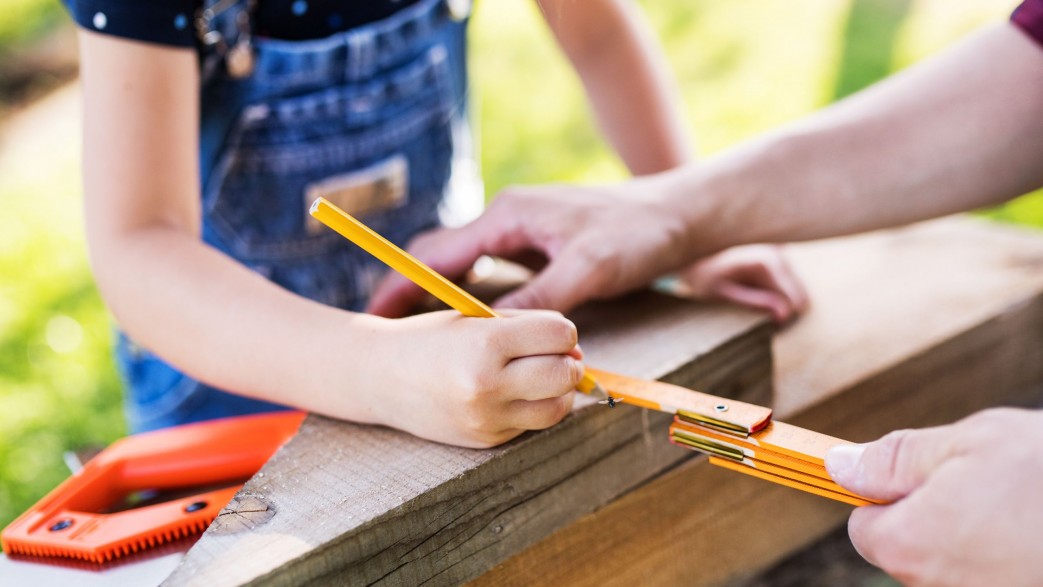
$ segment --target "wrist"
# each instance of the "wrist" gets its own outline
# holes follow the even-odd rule
[[[662,174],[656,179],[662,183],[653,193],[657,194],[651,205],[657,209],[663,223],[671,233],[675,249],[682,255],[675,261],[678,266],[684,265],[739,243],[741,222],[734,219],[741,215],[737,209],[735,198],[729,196],[735,191],[728,176],[710,172],[706,163],[685,166]]]
[[[787,176],[786,149],[769,140],[762,140],[718,156],[697,165],[691,165],[668,173],[663,206],[674,211],[687,239],[684,245],[694,260],[735,246],[758,243],[775,242],[792,230],[786,224],[791,221],[788,207],[779,207],[775,194],[786,192]]]
[[[389,401],[389,389],[383,384],[388,374],[394,372],[393,365],[388,365],[389,355],[387,351],[389,334],[394,321],[367,314],[330,309],[331,313],[318,331],[325,333],[316,342],[306,367],[312,375],[313,398],[308,402],[315,405],[315,411],[337,418],[367,424],[386,424],[387,416],[384,409]]]

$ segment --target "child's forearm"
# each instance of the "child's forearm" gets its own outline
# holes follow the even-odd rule
[[[220,388],[364,422],[373,419],[365,397],[348,397],[362,387],[354,384],[374,361],[358,360],[359,369],[332,380],[330,371],[344,364],[343,356],[364,356],[372,346],[365,340],[374,320],[321,307],[282,290],[201,242],[198,153],[199,81],[195,56],[191,51],[141,44],[85,32],[80,34],[84,99],[84,171],[86,228],[92,264],[100,290],[123,328],[137,341],[188,374]]]
[[[98,284],[121,326],[138,342],[193,377],[214,386],[246,395],[360,422],[378,421],[368,380],[373,380],[384,357],[376,356],[372,337],[385,320],[366,315],[349,313],[315,303],[285,291],[187,234],[168,227],[141,228],[91,245]]]
[[[284,291],[189,235],[169,228],[154,227],[128,233],[92,246],[98,284],[124,328],[136,339],[185,372],[211,384],[236,392],[351,421],[389,425],[428,439],[469,447],[487,447],[502,443],[525,430],[546,428],[561,420],[571,409],[574,390],[582,378],[583,367],[572,353],[577,341],[576,326],[556,313],[536,312],[493,319],[464,318],[454,311],[436,312],[396,321],[329,308]]]
[[[627,1],[611,0],[544,0],[539,3],[548,23],[581,79],[604,133],[631,172],[640,175],[668,170],[692,159],[692,148],[685,128],[675,84],[657,42],[636,6]]]
[[[1002,202],[1043,185],[1043,51],[1013,26],[1004,24],[980,33],[938,58],[915,67],[822,112],[758,140],[752,141],[701,165],[674,172],[669,200],[677,211],[686,216],[694,254],[745,243],[812,239],[898,225]]]

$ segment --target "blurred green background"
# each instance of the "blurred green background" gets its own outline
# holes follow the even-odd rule
[[[107,443],[124,434],[119,385],[110,358],[111,321],[92,283],[84,248],[79,177],[79,107],[73,75],[61,75],[36,65],[34,54],[44,50],[53,63],[54,37],[70,38],[70,25],[57,0],[2,0],[4,16],[0,23],[0,183],[0,527],[67,476],[61,457],[64,450]],[[641,3],[659,34],[681,87],[689,123],[704,156],[814,110],[941,49],[981,25],[1006,18],[1017,0],[800,0],[646,0]],[[607,181],[626,174],[594,129],[579,86],[542,23],[533,0],[497,0],[480,3],[471,31],[473,78],[480,122],[482,167],[489,195],[509,184],[557,181]],[[1043,227],[1043,198],[1038,193],[987,213],[997,218]]]

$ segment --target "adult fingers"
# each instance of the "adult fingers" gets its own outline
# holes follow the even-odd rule
[[[412,255],[448,279],[454,280],[464,275],[482,255],[488,255],[512,258],[542,251],[543,246],[526,226],[525,220],[529,215],[529,208],[522,203],[507,202],[492,207],[478,219],[460,228],[436,230],[422,235],[411,243],[408,250]],[[366,311],[386,317],[400,317],[406,315],[425,295],[421,288],[395,272],[384,278],[373,293]]]
[[[426,233],[415,239],[408,248],[409,253],[425,264],[449,279],[455,279],[463,275],[469,270],[480,255],[476,253],[472,233],[483,229],[470,226],[454,230],[445,229]],[[425,292],[418,286],[397,272],[393,271],[388,273],[375,289],[371,296],[367,311],[374,314],[386,317],[400,317],[405,315],[424,298]]]
[[[881,529],[887,525],[887,516],[895,506],[866,506],[857,508],[851,514],[848,524],[848,534],[854,548],[866,561],[876,566],[881,566],[880,543]]]
[[[498,308],[539,308],[567,312],[580,304],[593,298],[599,286],[598,263],[583,253],[583,245],[573,245],[562,249],[558,255],[551,258],[549,264],[526,284],[497,300],[494,306]]]
[[[852,544],[862,557],[872,564],[885,570],[905,584],[925,584],[921,575],[919,582],[912,580],[915,576],[930,568],[947,549],[940,541],[947,539],[943,534],[953,529],[952,522],[953,506],[943,502],[952,498],[948,491],[939,492],[937,488],[924,487],[892,505],[859,507],[854,510],[849,518],[848,531]]]
[[[724,282],[717,287],[717,295],[722,299],[755,309],[761,309],[770,312],[775,321],[781,323],[785,322],[793,315],[795,311],[790,300],[781,293],[768,289],[762,289],[731,282]]]
[[[861,445],[846,445],[835,447],[828,452],[826,459],[827,471],[835,481],[851,491],[870,498],[891,501],[904,497],[921,485],[936,468],[960,450],[958,446],[959,434],[954,432],[953,425],[920,430],[903,430],[891,433],[874,442]]]
[[[393,270],[383,278],[372,293],[366,312],[388,318],[399,318],[408,315],[411,310],[419,304],[425,295],[424,290]]]
[[[784,296],[788,305],[795,313],[804,310],[809,302],[807,292],[779,249],[775,246],[763,245],[755,245],[734,251],[740,262],[730,269],[726,264],[724,278],[747,285],[773,290]],[[732,251],[726,251],[721,261],[730,260],[728,256]]]
[[[778,291],[784,294],[794,312],[804,311],[808,304],[808,295],[802,283],[785,259],[780,250],[774,260],[765,263],[766,276],[772,286]]]

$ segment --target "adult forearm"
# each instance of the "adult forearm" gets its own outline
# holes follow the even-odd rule
[[[627,1],[611,0],[591,0],[585,6],[575,2],[550,0],[541,3],[546,18],[581,80],[602,130],[632,174],[641,175],[663,171],[689,162],[694,155],[681,113],[678,93],[661,49],[637,6]]]
[[[212,385],[238,393],[363,422],[374,421],[369,398],[358,393],[367,377],[365,368],[375,364],[375,358],[366,356],[374,347],[365,341],[381,319],[326,307],[285,291],[187,234],[171,228],[149,227],[91,244],[96,278],[107,303],[122,326],[136,341],[191,376]],[[354,368],[341,369],[348,360]]]
[[[1043,50],[1011,25],[1000,25],[980,33],[937,58],[913,68],[806,119],[737,148],[703,164],[672,173],[670,202],[685,214],[695,248],[704,252],[742,243],[812,239],[892,226],[1002,202],[1043,185]]]

